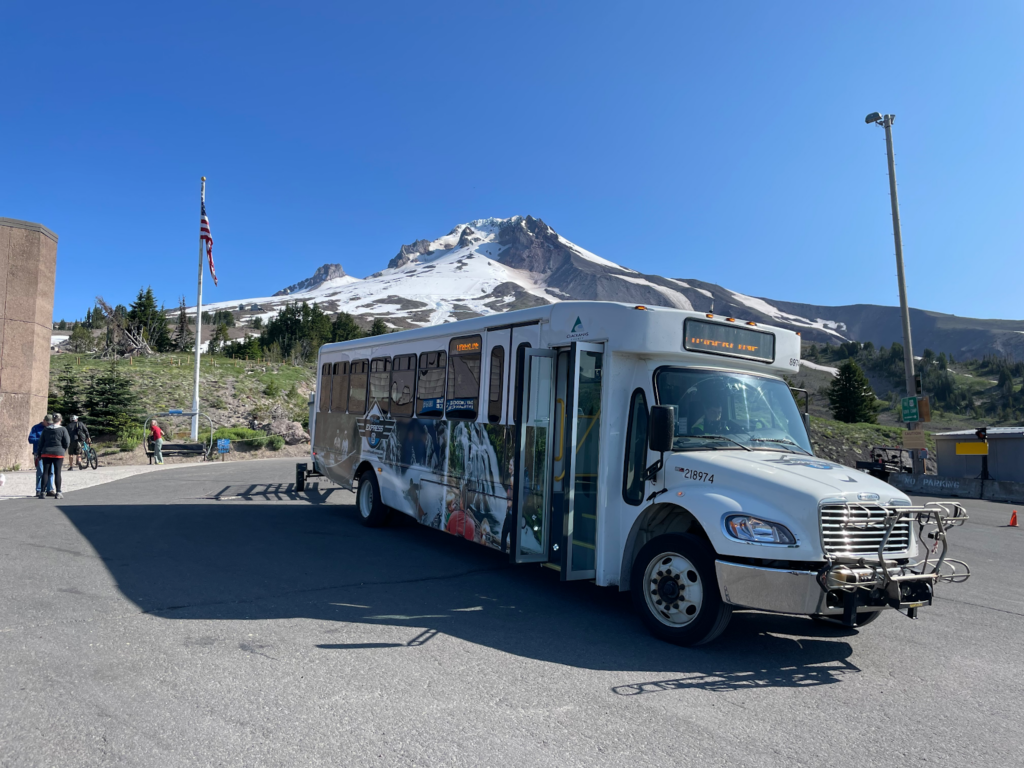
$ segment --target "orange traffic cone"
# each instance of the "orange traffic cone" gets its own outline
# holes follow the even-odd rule
[[[1008,527],[1018,527],[1017,514],[1016,509],[1012,513],[1009,525]]]

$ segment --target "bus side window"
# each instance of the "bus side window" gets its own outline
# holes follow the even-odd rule
[[[330,363],[324,363],[321,367],[321,376],[319,398],[319,412],[324,413],[330,411],[332,378],[331,373],[332,367]]]
[[[334,363],[333,370],[333,380],[331,404],[331,411],[339,413],[344,413],[346,409],[348,397],[348,362]]]
[[[409,417],[413,415],[414,399],[413,395],[416,375],[416,355],[395,356],[392,367],[390,395],[391,399],[391,416],[404,416]]]
[[[638,388],[634,392],[630,402],[626,442],[624,475],[622,492],[624,501],[632,505],[640,505],[644,497],[645,483],[643,477],[646,467],[648,432],[648,408],[643,390]]]
[[[530,342],[523,342],[517,347],[516,354],[516,361],[514,398],[513,421],[516,425],[520,422],[521,418],[523,398],[525,350],[531,348]]]
[[[447,356],[444,351],[420,353],[418,378],[416,394],[416,414],[421,417],[433,418],[442,417],[444,413],[445,387]]]
[[[348,412],[354,414],[364,414],[366,411],[367,377],[368,360],[358,360],[351,363],[349,367],[350,377]]]
[[[370,364],[370,401],[378,403],[380,409],[383,414],[387,414],[390,409],[390,399],[389,390],[391,358],[374,358]]]
[[[447,418],[475,420],[477,416],[481,385],[482,339],[480,335],[452,338],[449,349],[447,397],[445,407]]]
[[[491,424],[500,422],[502,414],[502,402],[504,375],[504,347],[498,346],[492,349],[490,360],[488,405],[488,420]]]

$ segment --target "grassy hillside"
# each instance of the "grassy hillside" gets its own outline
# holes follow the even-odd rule
[[[286,363],[257,363],[204,356],[201,360],[200,391],[201,411],[212,419],[215,427],[246,426],[251,418],[263,423],[279,417],[303,422],[308,413],[308,398],[316,381],[313,366],[297,366]],[[148,357],[116,362],[117,370],[130,378],[146,416],[174,408],[190,409],[192,401],[194,357],[178,354],[158,354]],[[51,358],[51,390],[57,391],[60,374],[69,367],[78,377],[84,391],[90,379],[109,369],[112,362],[65,354]],[[172,417],[167,421],[173,432],[187,429],[188,418]]]
[[[811,439],[816,455],[852,467],[858,461],[867,460],[869,451],[872,446],[897,447],[902,444],[904,430],[900,427],[872,424],[849,424],[812,416],[811,421]],[[934,472],[935,441],[932,432],[926,432],[926,441],[930,454],[929,465]]]

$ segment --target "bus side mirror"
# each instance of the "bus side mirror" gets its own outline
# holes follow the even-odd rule
[[[802,420],[809,440],[811,434],[810,423],[810,417],[809,413],[805,412],[802,415]]]
[[[663,453],[672,451],[675,435],[676,413],[676,407],[667,405],[653,405],[650,412],[649,433],[649,446],[652,451]]]

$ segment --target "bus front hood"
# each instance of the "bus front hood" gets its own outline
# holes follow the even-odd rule
[[[885,504],[892,499],[899,499],[898,503],[909,501],[905,495],[886,483],[860,471],[817,457],[795,453],[764,450],[745,451],[737,450],[720,450],[676,452],[666,461],[668,474],[666,481],[668,486],[712,484],[718,487],[741,488],[754,494],[759,486],[767,490],[771,487],[787,488],[802,495],[810,495],[821,499],[840,495],[852,501],[875,501]],[[700,473],[714,474],[713,479]]]
[[[767,557],[763,554],[752,555],[751,544],[738,542],[725,535],[724,522],[729,514],[747,514],[784,525],[797,537],[798,544],[788,549],[785,558],[793,560],[820,560],[823,556],[819,527],[819,509],[822,502],[906,506],[911,502],[903,493],[876,478],[833,462],[802,454],[765,450],[720,450],[679,451],[666,458],[664,495],[658,500],[678,503],[696,516],[711,539],[719,555]]]

